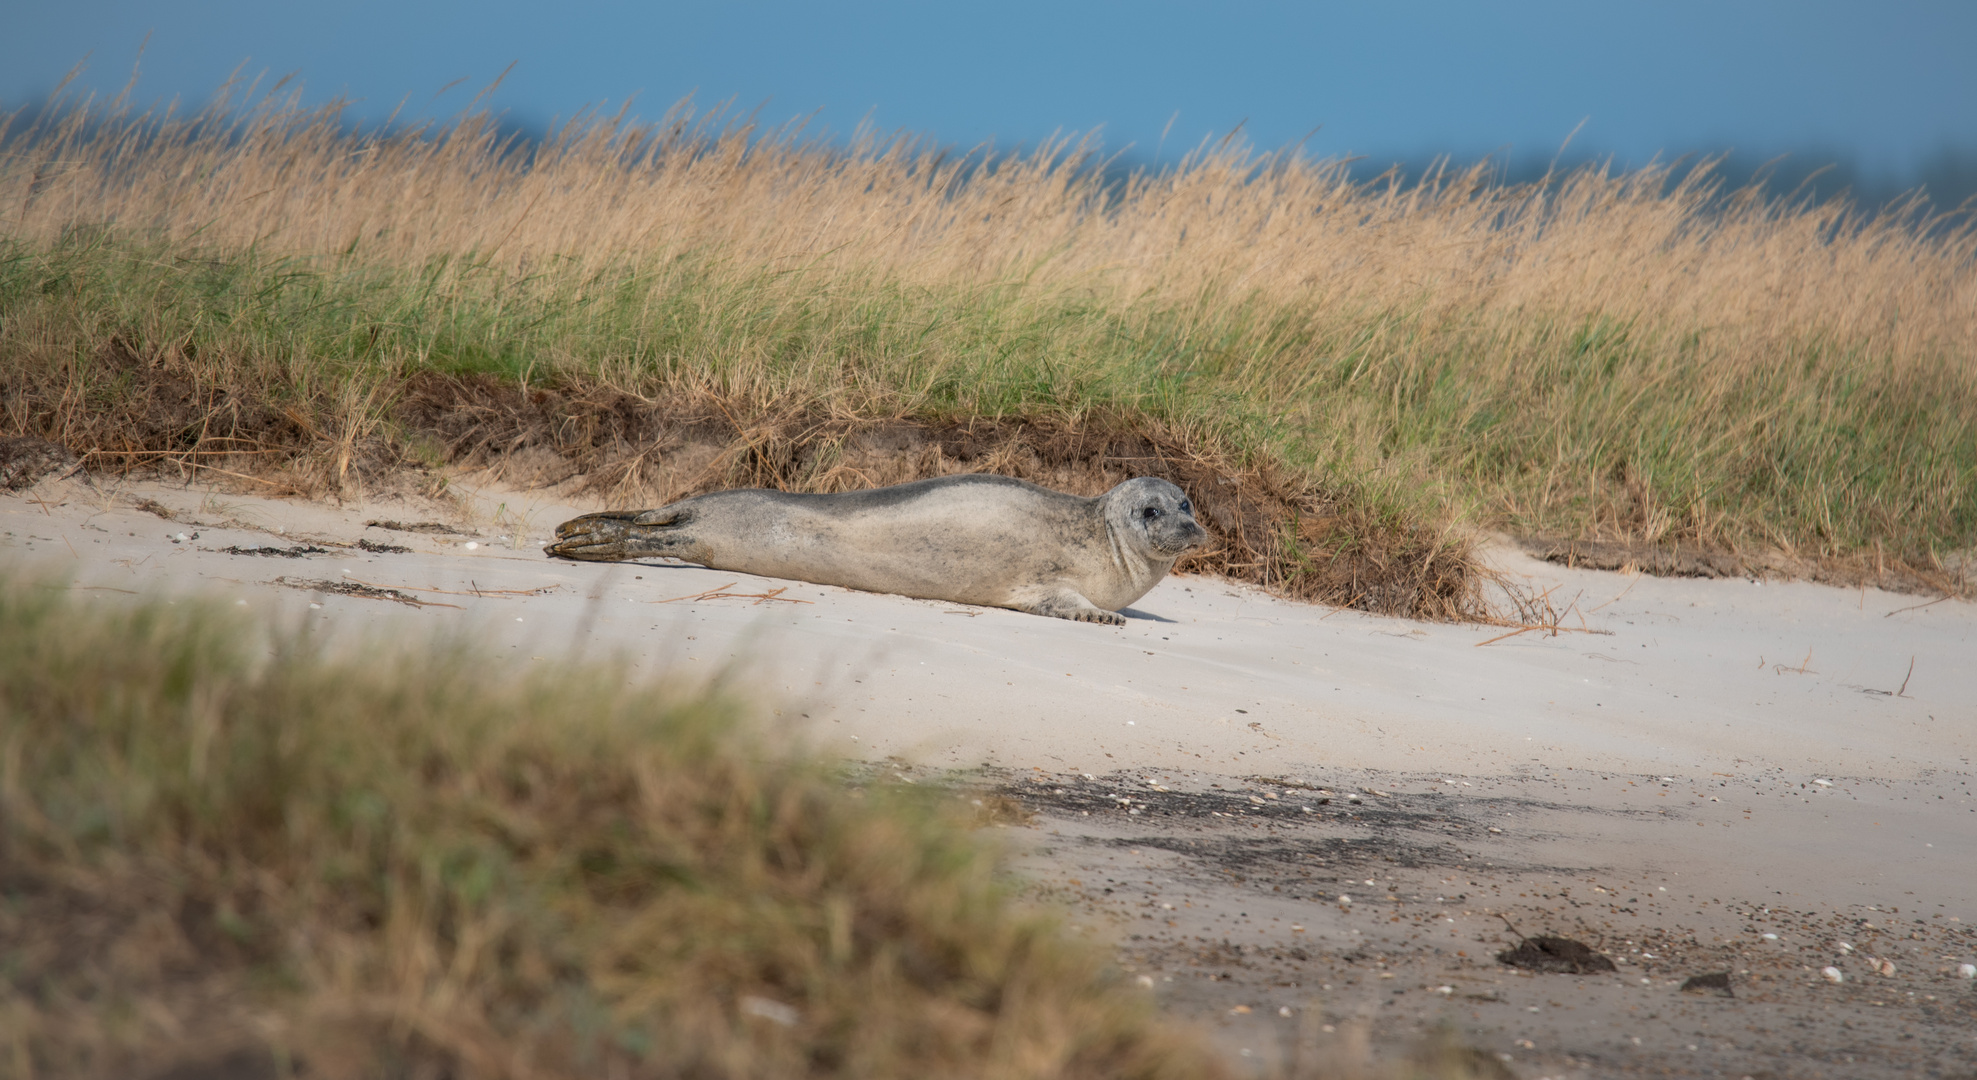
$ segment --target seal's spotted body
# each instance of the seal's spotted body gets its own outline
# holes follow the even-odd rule
[[[725,570],[932,599],[1006,608],[1069,619],[1121,625],[1117,611],[1145,595],[1172,567],[1177,557],[1207,539],[1184,493],[1167,481],[1144,477],[1130,480],[1095,498],[1080,498],[1001,476],[969,475],[930,479],[865,491],[822,495],[751,489],[702,494],[650,511],[616,511],[585,515],[560,525],[549,555],[603,562],[663,556]]]

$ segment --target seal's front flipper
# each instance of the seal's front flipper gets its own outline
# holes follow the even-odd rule
[[[610,511],[583,515],[557,526],[557,541],[544,549],[549,556],[588,561],[616,561],[657,556],[681,556],[686,545],[685,539],[675,531],[674,526],[685,524],[691,515],[668,507],[657,510]]]
[[[1079,593],[1066,589],[1019,609],[1043,616],[1121,626],[1126,625],[1124,617],[1116,613],[1099,608]]]

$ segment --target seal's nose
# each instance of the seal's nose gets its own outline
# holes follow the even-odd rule
[[[1177,554],[1202,545],[1207,541],[1208,535],[1204,527],[1190,516],[1178,518],[1167,539],[1169,550]]]

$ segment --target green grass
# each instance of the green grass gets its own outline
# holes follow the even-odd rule
[[[111,445],[88,411],[110,416],[127,377],[101,361],[108,341],[189,372],[239,406],[296,409],[326,436],[374,421],[389,430],[389,394],[413,373],[484,374],[537,384],[607,385],[650,397],[687,387],[863,417],[1079,416],[1100,409],[1153,418],[1360,491],[1389,514],[1531,534],[1604,537],[1844,556],[1877,549],[1916,561],[1977,544],[1977,390],[1968,361],[1944,349],[1900,356],[1820,331],[1754,352],[1736,333],[1634,319],[1399,307],[1316,310],[1260,296],[1188,306],[1146,298],[1123,304],[1017,281],[970,287],[909,284],[879,275],[780,273],[731,265],[715,251],[583,267],[551,260],[526,274],[459,256],[408,269],[354,254],[308,258],[142,242],[125,231],[73,230],[54,245],[0,240],[0,349],[11,370],[0,401],[11,430]]]
[[[1098,950],[1062,940],[1051,918],[1017,904],[989,846],[933,797],[865,788],[770,745],[741,709],[719,698],[636,684],[611,664],[502,676],[466,649],[331,650],[302,633],[253,625],[194,602],[88,600],[56,587],[0,576],[0,1077],[133,1075],[244,1054],[272,1077],[300,1064],[309,1076],[1136,1077],[1217,1075],[1203,1048],[1154,1018],[1144,994],[1111,981]]]

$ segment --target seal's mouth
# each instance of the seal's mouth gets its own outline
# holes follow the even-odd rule
[[[1190,518],[1176,520],[1168,529],[1150,530],[1149,540],[1154,548],[1164,556],[1175,557],[1206,543],[1208,539],[1207,530]]]

